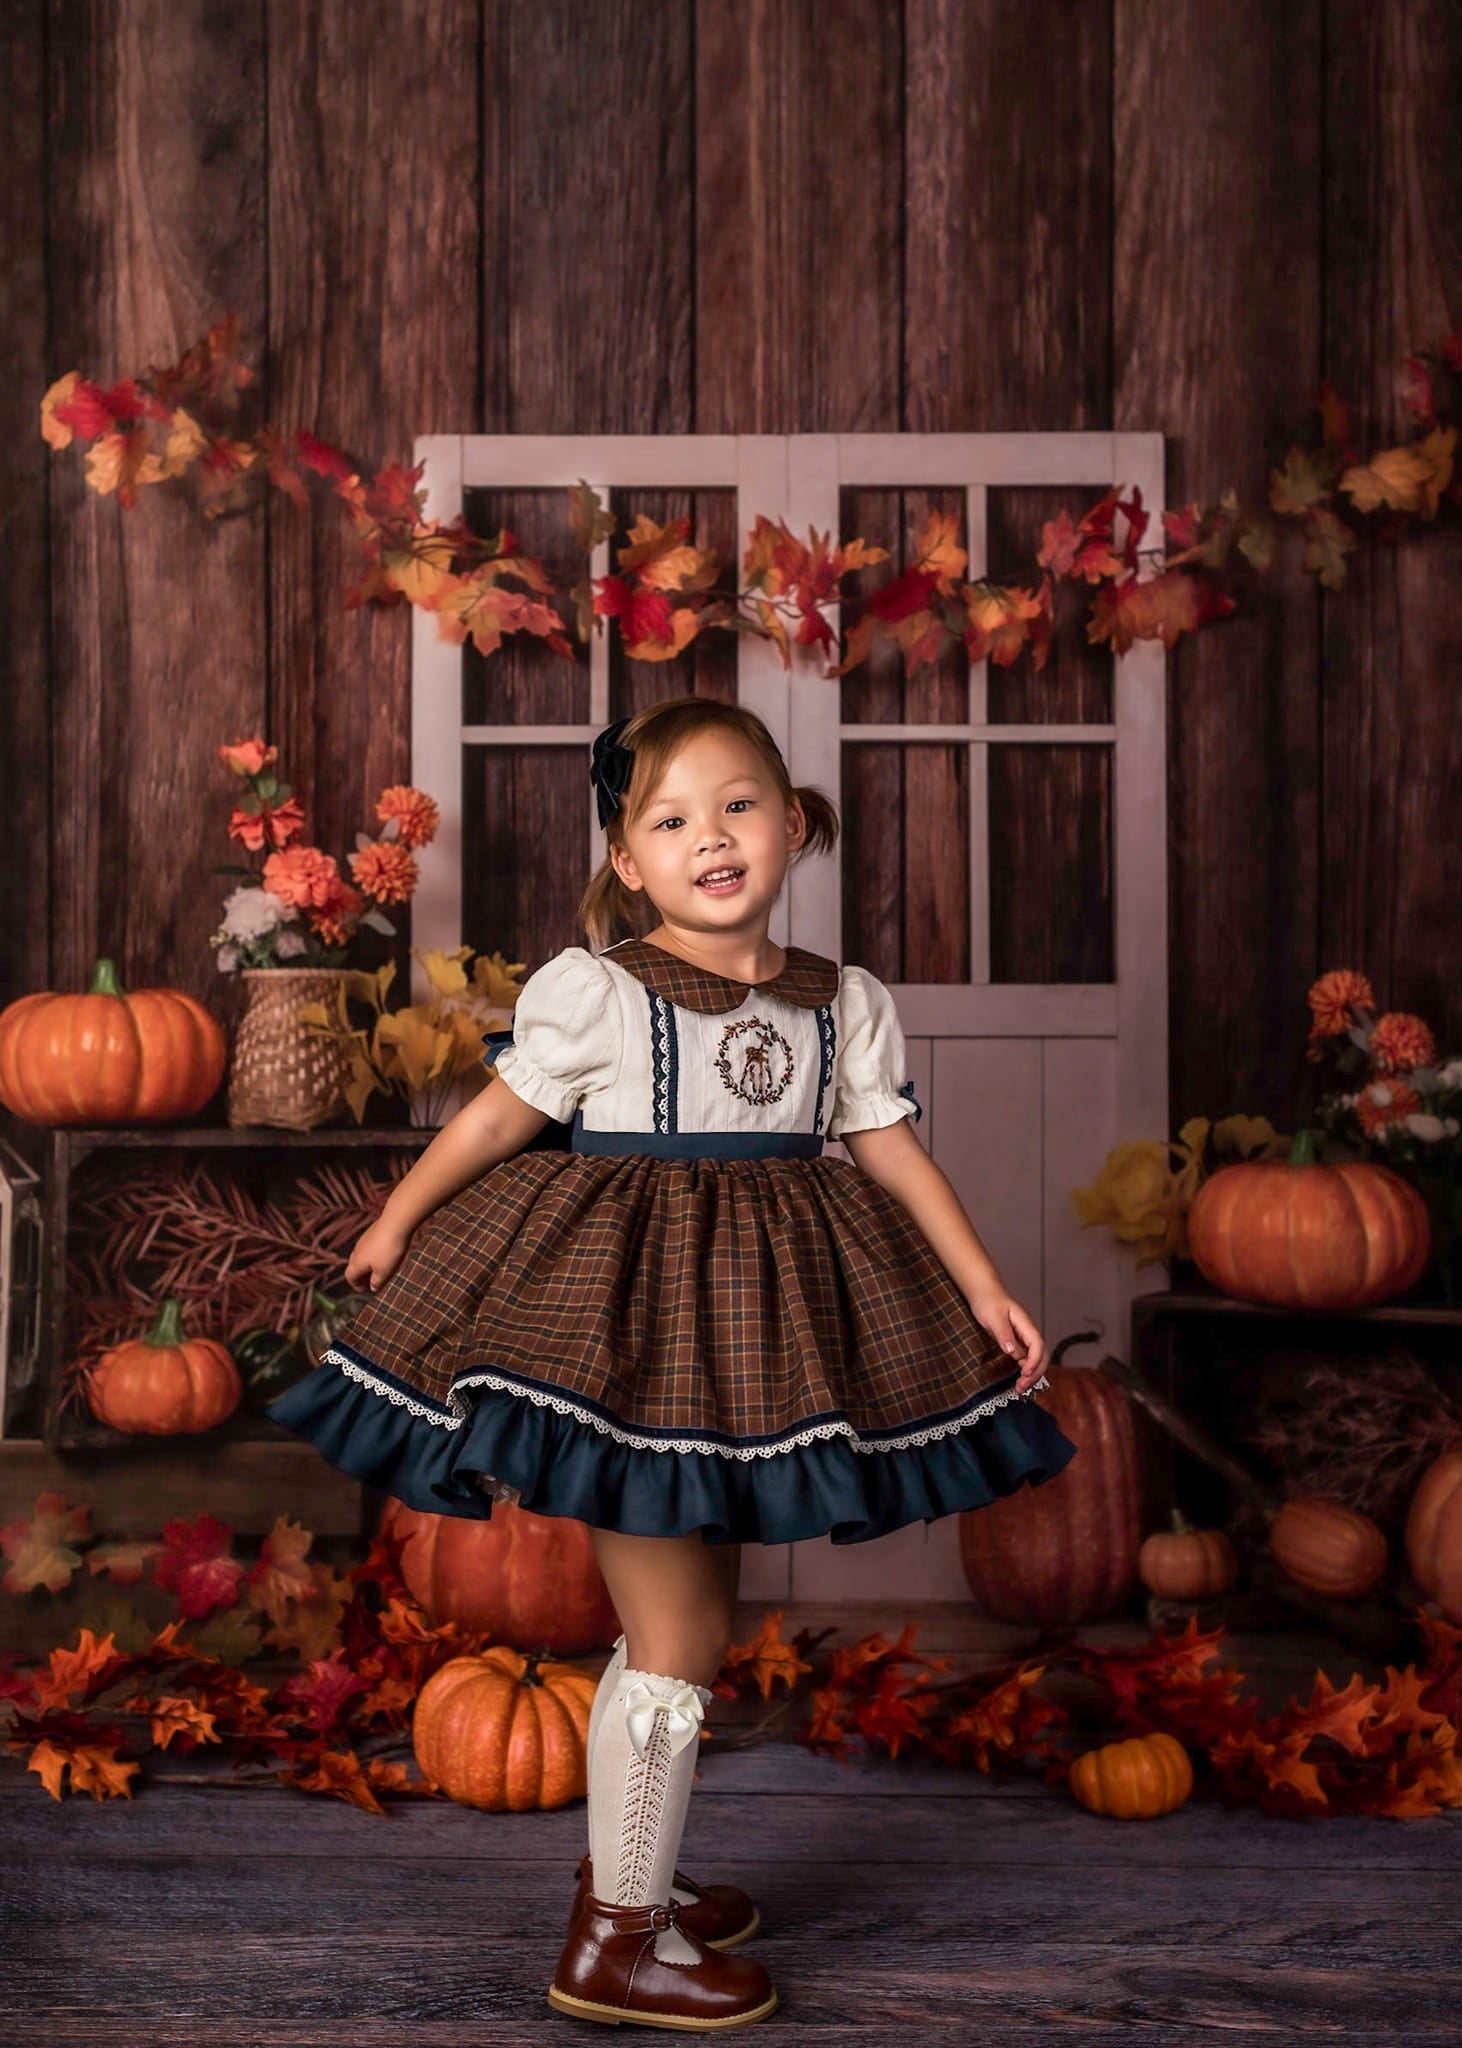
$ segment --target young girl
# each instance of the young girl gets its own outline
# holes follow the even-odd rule
[[[354,1248],[346,1276],[373,1294],[318,1366],[267,1411],[353,1476],[428,1511],[489,1518],[496,1499],[585,1521],[623,1630],[596,1694],[587,1749],[589,1844],[549,2002],[584,2019],[718,2030],[763,2019],[778,2002],[765,1968],[728,1951],[759,1924],[753,1901],[736,1886],[697,1884],[676,1868],[705,1709],[729,1644],[742,1541],[774,1544],[822,1535],[846,1544],[978,1506],[1062,1470],[1076,1448],[1030,1395],[1046,1384],[1041,1332],[1006,1289],[945,1176],[918,1141],[902,1031],[888,990],[869,972],[767,936],[791,857],[836,842],[835,807],[813,787],[794,788],[770,731],[750,709],[693,695],[662,701],[600,732],[590,768],[609,851],[579,906],[594,952],[570,945],[527,979],[491,1081],[432,1141]],[[822,1154],[826,1137],[844,1140],[853,1162]]]

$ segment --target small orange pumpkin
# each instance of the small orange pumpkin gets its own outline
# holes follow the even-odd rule
[[[242,1399],[242,1379],[228,1346],[209,1338],[184,1336],[178,1299],[170,1295],[162,1303],[153,1327],[141,1339],[128,1339],[108,1350],[84,1378],[84,1388],[91,1409],[99,1420],[122,1432],[169,1435],[200,1432],[213,1427],[233,1413]]]
[[[1377,1584],[1387,1569],[1389,1554],[1385,1534],[1372,1518],[1340,1501],[1317,1496],[1302,1496],[1283,1502],[1270,1528],[1270,1549],[1275,1560],[1293,1582],[1330,1597],[1343,1600],[1361,1597]]]
[[[451,1621],[489,1635],[495,1641],[571,1657],[612,1643],[620,1628],[597,1560],[587,1523],[568,1517],[536,1515],[514,1503],[495,1502],[490,1520],[430,1513],[391,1500],[382,1518],[382,1531],[403,1539],[400,1563],[406,1586],[438,1626]]]
[[[1448,1621],[1462,1626],[1462,1446],[1443,1452],[1425,1472],[1412,1499],[1402,1534],[1410,1573],[1427,1598],[1437,1602]]]
[[[1219,1529],[1195,1529],[1186,1525],[1152,1533],[1144,1540],[1138,1555],[1138,1571],[1145,1588],[1163,1598],[1198,1601],[1229,1591],[1236,1583],[1239,1570],[1237,1554],[1227,1533]]]
[[[1359,1308],[1404,1295],[1425,1270],[1433,1240],[1426,1202],[1413,1184],[1383,1164],[1360,1161],[1321,1164],[1305,1157],[1312,1147],[1310,1132],[1299,1133],[1288,1159],[1252,1160],[1224,1166],[1201,1184],[1188,1211],[1187,1230],[1191,1255],[1206,1278],[1232,1296],[1295,1308]]]
[[[1106,1744],[1077,1756],[1070,1767],[1069,1780],[1074,1797],[1089,1811],[1115,1818],[1151,1818],[1174,1810],[1188,1799],[1194,1783],[1191,1761],[1184,1746],[1170,1733],[1158,1731]]]
[[[459,1803],[484,1810],[521,1812],[559,1807],[587,1794],[586,1742],[597,1679],[577,1666],[521,1653],[506,1645],[492,1645],[479,1654],[454,1657],[438,1668],[420,1691],[413,1715],[413,1749],[427,1782]]]
[[[226,1067],[226,1039],[221,1026],[198,999],[180,990],[150,987],[123,993],[112,959],[99,959],[85,993],[44,991],[20,997],[0,1011],[0,1104],[28,1121],[46,1127],[124,1124],[178,1120],[199,1111],[217,1091]]]

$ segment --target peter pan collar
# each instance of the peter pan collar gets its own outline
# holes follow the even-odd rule
[[[753,991],[811,1010],[832,1002],[838,991],[841,973],[836,961],[795,945],[787,945],[784,970],[768,981],[751,985],[686,961],[637,936],[607,949],[604,956],[625,969],[656,993],[672,1002],[704,1014],[716,1014],[739,1008]]]

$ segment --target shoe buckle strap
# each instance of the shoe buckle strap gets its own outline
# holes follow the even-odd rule
[[[680,1902],[672,1899],[668,1904],[654,1904],[650,1910],[649,1925],[659,1932],[679,1925],[681,1908]]]

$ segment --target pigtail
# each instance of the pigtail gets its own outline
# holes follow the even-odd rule
[[[641,935],[644,928],[644,908],[648,900],[642,892],[629,890],[606,857],[594,873],[579,902],[577,916],[592,949],[600,950],[624,937]]]

